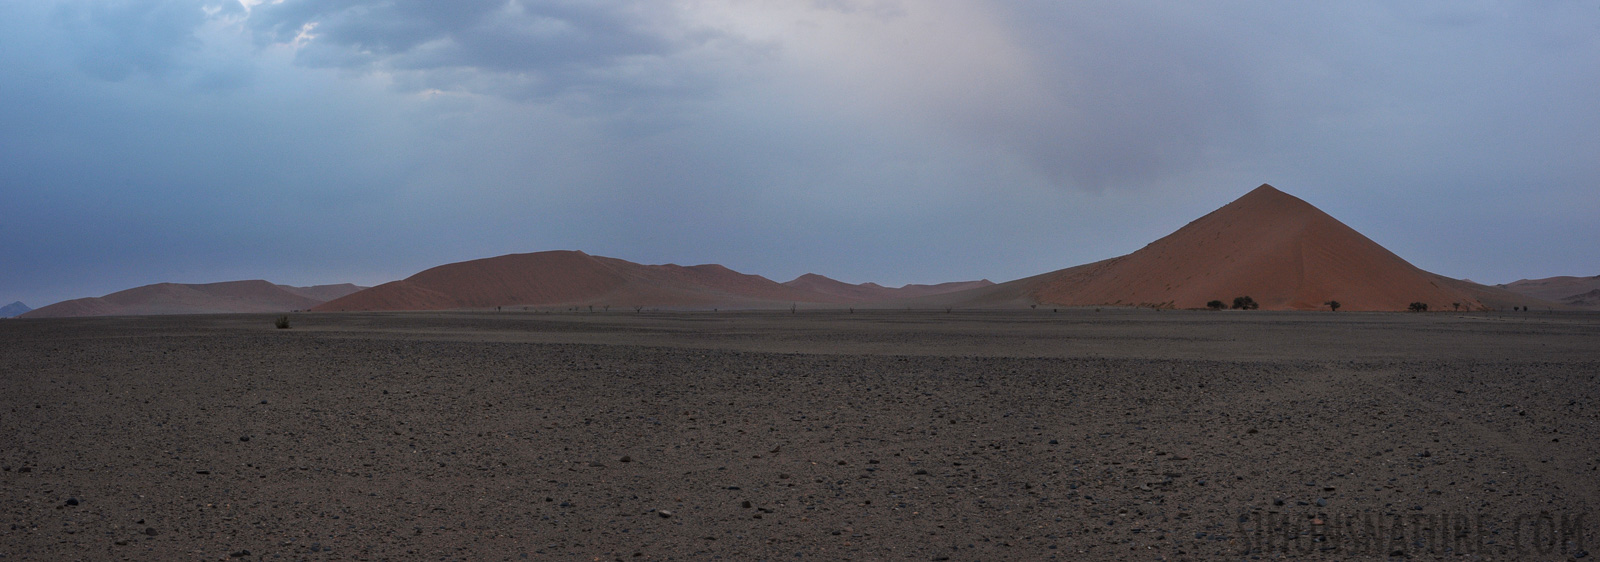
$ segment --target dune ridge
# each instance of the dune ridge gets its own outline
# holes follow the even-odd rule
[[[274,284],[263,280],[246,280],[203,284],[160,283],[138,287],[101,296],[69,300],[32,310],[19,316],[23,318],[44,318],[98,316],[283,312],[308,309],[325,301],[319,295],[343,295],[363,288],[350,284],[307,287],[292,287]]]

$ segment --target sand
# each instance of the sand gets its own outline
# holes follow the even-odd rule
[[[608,314],[450,313],[295,315],[290,330],[274,330],[268,314],[0,321],[0,487],[5,515],[0,554],[17,559],[577,559],[1210,560],[1288,555],[1346,559],[1455,555],[1567,560],[1595,547],[1599,494],[1600,314],[1418,314],[1077,310],[992,312],[931,311]]]
[[[1326,302],[1337,300],[1343,310],[1405,310],[1411,302],[1425,302],[1432,308],[1483,308],[1473,294],[1440,283],[1441,278],[1418,268],[1306,202],[1264,184],[1244,196],[1129,255],[1019,281],[1018,288],[1041,303],[1065,305],[1113,304],[1200,309],[1213,299],[1231,303],[1234,297],[1249,296],[1266,310],[1324,310]]]

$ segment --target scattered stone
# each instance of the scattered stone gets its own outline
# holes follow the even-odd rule
[[[80,501],[75,498],[69,498],[65,501],[65,505],[70,506],[78,506]]]
[[[669,518],[673,516],[673,512],[666,510],[659,510],[658,515],[662,518]]]
[[[752,507],[752,503],[749,501],[744,501],[741,503],[741,507],[747,509]]]
[[[242,442],[247,442],[251,439],[250,438],[247,434],[246,436],[242,436],[238,439]]]
[[[631,462],[631,457],[626,455],[623,455],[619,460],[619,462],[627,463]]]
[[[246,549],[244,549],[239,551],[231,553],[229,556],[233,558],[238,558],[250,556],[252,554]]]
[[[145,535],[153,537],[158,535],[160,533],[152,527],[147,527],[143,532]]]

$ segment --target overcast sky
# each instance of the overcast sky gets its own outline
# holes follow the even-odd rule
[[[1239,2],[844,0],[80,0],[0,0],[0,301],[41,305],[163,281],[194,283],[261,278],[284,284],[382,283],[443,263],[514,253],[570,248],[645,263],[716,263],[781,281],[812,271],[850,282],[925,283],[982,278],[1005,281],[1130,252],[1266,182],[1309,201],[1425,270],[1490,283],[1600,270],[1600,1]]]

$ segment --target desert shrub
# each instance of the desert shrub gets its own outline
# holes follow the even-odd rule
[[[289,318],[286,314],[277,318],[274,324],[277,329],[287,329],[291,328]]]
[[[1240,296],[1233,299],[1232,309],[1251,310],[1258,309],[1259,305],[1250,296]]]
[[[1225,309],[1226,305],[1223,301],[1217,300],[1212,300],[1205,304],[1209,309],[1214,310],[1220,310]]]
[[[1326,305],[1330,307],[1330,310],[1336,312],[1340,308],[1341,304],[1336,300],[1331,300],[1324,303]]]
[[[1413,302],[1408,306],[1408,310],[1412,312],[1426,312],[1429,308],[1427,303],[1422,302]]]

